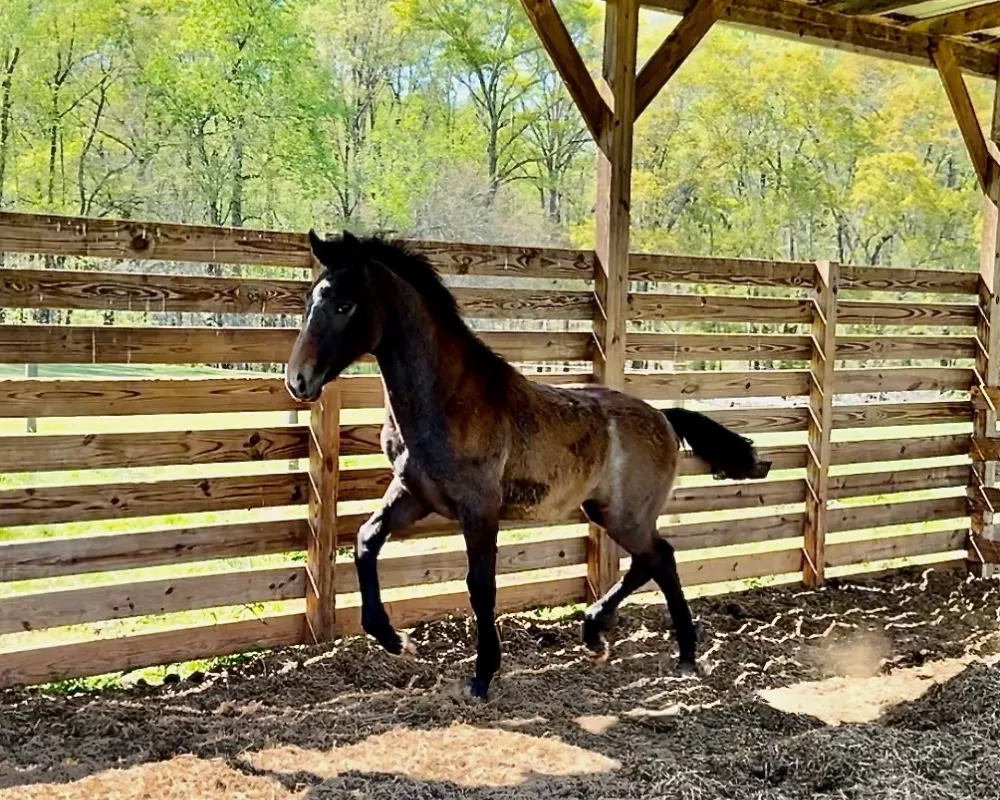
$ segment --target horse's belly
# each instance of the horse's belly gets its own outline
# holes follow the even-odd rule
[[[571,487],[547,485],[541,482],[522,479],[512,479],[503,481],[503,504],[501,508],[501,520],[512,521],[561,522],[568,520],[588,497],[592,487],[588,485]]]

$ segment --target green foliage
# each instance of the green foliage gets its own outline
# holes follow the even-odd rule
[[[244,226],[382,229],[431,238],[589,245],[593,242],[594,145],[516,0],[7,0],[0,21],[0,207]],[[976,183],[939,81],[933,72],[718,28],[714,29],[637,124],[632,202],[635,246],[647,250],[967,268],[974,264],[979,203]],[[560,12],[591,69],[599,69],[602,8],[595,0],[559,0]],[[641,50],[650,53],[673,24],[661,14],[643,14]],[[990,88],[983,82],[969,81],[980,112],[985,112]]]

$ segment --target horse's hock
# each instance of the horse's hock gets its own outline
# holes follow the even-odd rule
[[[311,267],[304,235],[0,214],[0,308],[52,310],[53,324],[0,325],[0,352],[10,368],[0,382],[0,471],[8,476],[0,497],[0,684],[38,683],[327,639],[360,632],[356,578],[348,547],[391,476],[379,449],[382,386],[370,363],[337,381],[310,411],[291,400],[276,369],[290,350]],[[990,464],[1000,456],[992,413],[1000,392],[988,381],[990,290],[976,273],[633,254],[627,311],[623,379],[626,389],[656,405],[686,404],[751,437],[774,467],[767,481],[749,483],[717,482],[689,457],[660,526],[677,549],[684,585],[723,590],[765,581],[822,583],[825,578],[912,564],[981,569],[998,560],[990,515],[1000,493],[991,485]],[[594,382],[595,326],[606,334],[607,320],[595,298],[594,252],[415,242],[441,273],[464,276],[455,296],[486,342],[536,380],[567,385]],[[510,525],[501,532],[498,611],[582,603],[594,587],[615,581],[618,566],[578,515],[556,526]],[[464,549],[452,523],[431,517],[393,540],[379,565],[392,622],[401,629],[467,609]],[[222,277],[208,277],[166,264],[220,264]],[[268,277],[238,278],[230,265],[269,265]],[[60,269],[42,269],[42,255],[56,255]],[[224,328],[191,322],[220,314]],[[38,365],[38,378],[20,378],[24,364]],[[37,419],[37,432],[25,433],[27,417]],[[134,253],[137,229],[147,245]],[[116,325],[100,324],[113,311]]]

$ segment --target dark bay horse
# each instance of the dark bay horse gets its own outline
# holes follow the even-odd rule
[[[696,671],[696,631],[678,576],[673,547],[657,533],[657,525],[677,472],[682,439],[720,478],[765,478],[771,464],[759,460],[750,441],[700,414],[680,409],[661,411],[634,397],[604,388],[562,388],[531,382],[483,344],[462,320],[453,297],[427,261],[395,243],[349,235],[325,241],[310,230],[311,250],[325,270],[309,291],[301,330],[287,364],[286,385],[293,398],[315,402],[324,385],[365,354],[373,354],[380,367],[386,394],[386,416],[380,440],[395,474],[379,508],[359,530],[355,555],[361,595],[363,628],[393,655],[412,653],[412,644],[393,629],[380,597],[376,558],[390,534],[434,512],[459,522],[468,551],[468,590],[478,629],[477,660],[469,691],[484,700],[501,656],[494,619],[498,527],[501,520],[563,521],[578,507],[632,556],[631,567],[616,585],[585,612],[583,642],[597,657],[606,654],[604,635],[617,605],[651,578],[662,588],[676,630],[681,669]]]

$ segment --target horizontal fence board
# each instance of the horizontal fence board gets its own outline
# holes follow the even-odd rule
[[[0,661],[0,687],[65,680],[99,674],[125,671],[158,664],[167,664],[298,644],[304,640],[305,614],[295,613],[269,616],[245,621],[200,625],[110,639],[98,639],[82,642],[41,647],[4,653]]]
[[[872,403],[868,404],[833,406],[833,423],[835,428],[857,428],[886,427],[967,422],[971,423],[972,415],[972,404],[968,401],[942,401],[926,403]]]
[[[948,326],[975,326],[978,312],[977,306],[970,303],[919,303],[842,300],[838,302],[837,320],[840,325],[921,325]]]
[[[894,368],[839,370],[834,375],[834,392],[838,394],[858,393],[921,391],[969,391],[975,379],[975,372],[970,368],[942,368],[892,367]]]
[[[626,386],[629,391],[645,399],[660,400],[794,396],[805,395],[808,391],[809,374],[807,370],[739,371],[647,372],[626,372]]]
[[[69,625],[256,602],[292,599],[305,596],[305,568],[298,566],[142,581],[115,585],[43,592],[0,598],[0,634],[36,630]]]
[[[120,363],[124,364],[267,363],[285,363],[299,331],[291,328],[222,328],[0,325],[0,357],[4,363],[75,364]],[[478,333],[479,338],[508,361],[523,362],[552,360],[585,361],[592,357],[591,336],[586,332],[564,333],[503,331]]]
[[[767,576],[787,574],[802,571],[802,549],[790,549],[763,553],[716,557],[702,560],[683,562],[678,564],[678,572],[682,583],[687,586],[745,580]],[[659,591],[659,587],[651,581],[640,588],[638,592]]]
[[[418,585],[464,580],[468,572],[468,556],[464,549],[394,557],[384,557],[379,560],[379,584],[384,589],[403,586]],[[497,549],[497,575],[586,564],[586,535],[578,535],[559,539],[503,545]],[[337,593],[353,593],[359,591],[357,574],[352,565],[344,565],[344,569],[338,569],[336,587]]]
[[[970,450],[978,459],[986,461],[996,461],[1000,460],[1000,438],[990,438],[977,436],[970,441],[971,446]]]
[[[302,519],[186,528],[176,528],[145,532],[105,534],[67,538],[48,538],[12,541],[0,544],[0,581],[22,580],[166,565],[304,550],[309,524]]]
[[[810,262],[794,262],[640,253],[631,253],[629,257],[629,280],[634,281],[646,281],[670,283],[720,284],[742,286],[776,286],[810,288],[814,283],[815,265]]]
[[[156,379],[127,379],[121,380],[59,379],[0,380],[0,418],[144,415],[302,410],[308,408],[307,404],[293,400],[285,387],[283,378],[244,378]],[[342,391],[350,396],[353,378],[341,378]]]
[[[810,337],[797,335],[777,334],[709,334],[635,333],[629,332],[626,338],[626,354],[636,359],[667,360],[703,359],[710,360],[807,360],[811,358],[812,346]]]
[[[872,337],[856,336],[837,336],[836,355],[838,359],[851,360],[874,359],[949,359],[974,358],[976,353],[976,339],[971,336],[876,336]]]
[[[381,446],[381,438],[382,424],[367,424],[365,425],[342,425],[340,429],[340,436],[339,455],[344,456],[369,455],[382,453]]]
[[[299,280],[262,279],[246,277],[235,278],[78,270],[0,269],[0,308],[59,308],[89,310],[115,310],[145,312],[196,312],[215,313],[302,314],[310,282]]]
[[[0,252],[90,257],[118,260],[147,260],[280,266],[311,269],[311,254],[307,234],[301,233],[136,221],[111,220],[0,212]],[[408,247],[424,256],[440,271],[455,274],[593,280],[595,253],[568,249],[464,244],[412,240],[405,242]]]
[[[586,595],[584,576],[542,580],[534,580],[498,587],[497,593],[496,610],[498,614],[510,613],[532,608],[582,603]],[[467,589],[463,588],[428,596],[385,602],[391,623],[397,628],[405,628],[449,615],[468,616],[470,611]],[[337,608],[337,629],[344,635],[361,633],[360,607],[356,606]]]
[[[828,544],[826,548],[826,565],[830,567],[907,557],[958,550],[964,550],[968,535],[968,529],[957,529],[921,534],[915,534],[862,541]]]
[[[659,533],[670,541],[677,551],[729,546],[771,541],[802,536],[805,517],[804,513],[791,513],[724,521],[673,525],[659,528]]]
[[[808,409],[804,407],[791,407],[777,408],[754,407],[750,408],[726,409],[710,409],[703,412],[720,424],[740,433],[768,433],[798,431],[805,430],[808,422]]]
[[[470,319],[526,319],[593,320],[595,311],[595,300],[592,292],[577,292],[532,290],[505,288],[474,288],[456,287],[451,289],[464,316]]]
[[[246,509],[303,504],[307,502],[308,476],[301,472],[291,473],[169,480],[146,482],[51,486],[0,491],[0,521],[9,526],[64,523],[114,518]]]
[[[309,431],[306,425],[264,428],[122,433],[0,436],[0,472],[31,472],[117,468],[134,468],[175,465],[255,462],[265,460],[304,458],[308,456]]]
[[[839,269],[839,285],[841,289],[858,290],[976,295],[978,287],[978,273],[971,272],[885,267],[841,265]]]
[[[946,519],[955,519],[968,516],[967,502],[965,497],[950,497],[927,500],[885,503],[837,508],[829,508],[828,513],[828,531],[832,533],[851,530],[859,530],[891,525],[917,523]]]
[[[908,469],[897,469],[893,471],[834,476],[829,477],[829,495],[831,499],[837,499],[911,491],[937,489],[951,487],[965,487],[970,481],[970,467],[966,465],[954,465],[945,467]]]
[[[831,447],[831,463],[836,465],[914,459],[934,458],[948,456],[966,455],[969,451],[970,438],[966,433],[933,437],[917,437],[901,439],[887,439],[846,442],[834,442]]]
[[[629,297],[629,321],[664,320],[698,322],[755,322],[804,323],[812,320],[812,300],[789,298],[746,297],[715,295],[632,293]]]
[[[390,484],[393,472],[387,468],[367,468],[363,469],[340,470],[339,474],[337,498],[341,502],[346,502],[379,498],[383,495]]]
[[[674,490],[663,509],[663,513],[676,514],[720,510],[727,510],[799,503],[805,500],[806,485],[804,480],[794,480],[755,482],[745,482],[697,487],[679,487]]]

